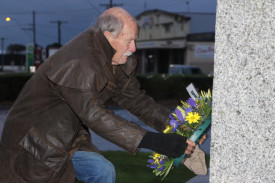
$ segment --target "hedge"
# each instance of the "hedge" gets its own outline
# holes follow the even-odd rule
[[[213,90],[212,89],[213,81],[213,77],[209,77],[204,75],[178,75],[158,74],[151,74],[147,75],[137,75],[138,80],[139,80],[141,85],[141,89],[144,89],[148,95],[152,96],[155,100],[172,100],[170,99],[179,100],[184,100],[188,98],[189,96],[188,92],[186,91],[186,87],[191,83],[193,83],[198,90],[202,90],[206,91],[209,89]]]
[[[208,88],[212,89],[213,79],[214,78],[202,75],[195,76],[191,75],[187,76],[181,75],[156,74],[137,74],[136,77],[140,81],[140,85],[141,89],[145,90],[147,94],[151,96],[156,100],[173,100],[171,99],[178,100],[186,99],[190,96],[185,89],[188,84],[192,82],[196,86],[198,90],[207,90]],[[10,73],[8,74],[4,74],[0,75],[0,101],[14,101],[22,88],[26,82],[33,74],[27,73]]]
[[[5,74],[1,74],[0,77],[0,101],[14,101],[18,95],[22,88],[25,84],[28,79],[33,75],[29,73],[7,73]]]

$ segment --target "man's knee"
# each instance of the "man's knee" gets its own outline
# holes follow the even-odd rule
[[[78,180],[86,180],[86,182],[100,181],[106,183],[111,183],[115,182],[116,176],[116,174],[114,166],[111,162],[101,155],[98,154],[94,152],[77,151],[73,157],[72,159],[76,176]]]
[[[99,173],[103,176],[107,176],[114,175],[116,174],[114,165],[110,162],[108,161],[104,161],[99,168]]]

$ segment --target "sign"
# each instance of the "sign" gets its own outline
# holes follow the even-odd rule
[[[195,45],[194,52],[195,59],[196,58],[214,58],[214,45]]]
[[[193,100],[197,99],[199,96],[199,94],[195,88],[196,87],[192,84],[194,83],[190,83],[186,88],[187,91]]]
[[[26,47],[26,67],[28,72],[30,72],[30,66],[33,66],[34,64],[34,46],[31,42],[31,44],[27,44]]]
[[[50,48],[48,51],[48,57],[52,56],[54,54],[58,51],[58,48]]]

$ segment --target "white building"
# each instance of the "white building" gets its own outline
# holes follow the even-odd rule
[[[204,49],[212,51],[214,47],[214,40],[209,39],[209,31],[214,35],[215,25],[215,14],[195,13],[173,13],[160,10],[149,10],[140,14],[136,17],[139,30],[139,36],[136,42],[137,46],[137,54],[139,61],[139,72],[144,73],[167,73],[169,64],[180,64],[197,65],[206,73],[212,72],[213,68],[204,66],[213,65],[214,57],[212,53],[206,53]],[[207,34],[208,39],[204,39]],[[195,52],[201,49],[201,52]],[[189,43],[188,37],[190,39]]]

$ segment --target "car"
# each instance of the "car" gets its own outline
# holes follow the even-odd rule
[[[169,65],[168,74],[191,74],[189,75],[194,74],[203,74],[201,70],[198,66],[190,65],[173,64],[172,64]]]

